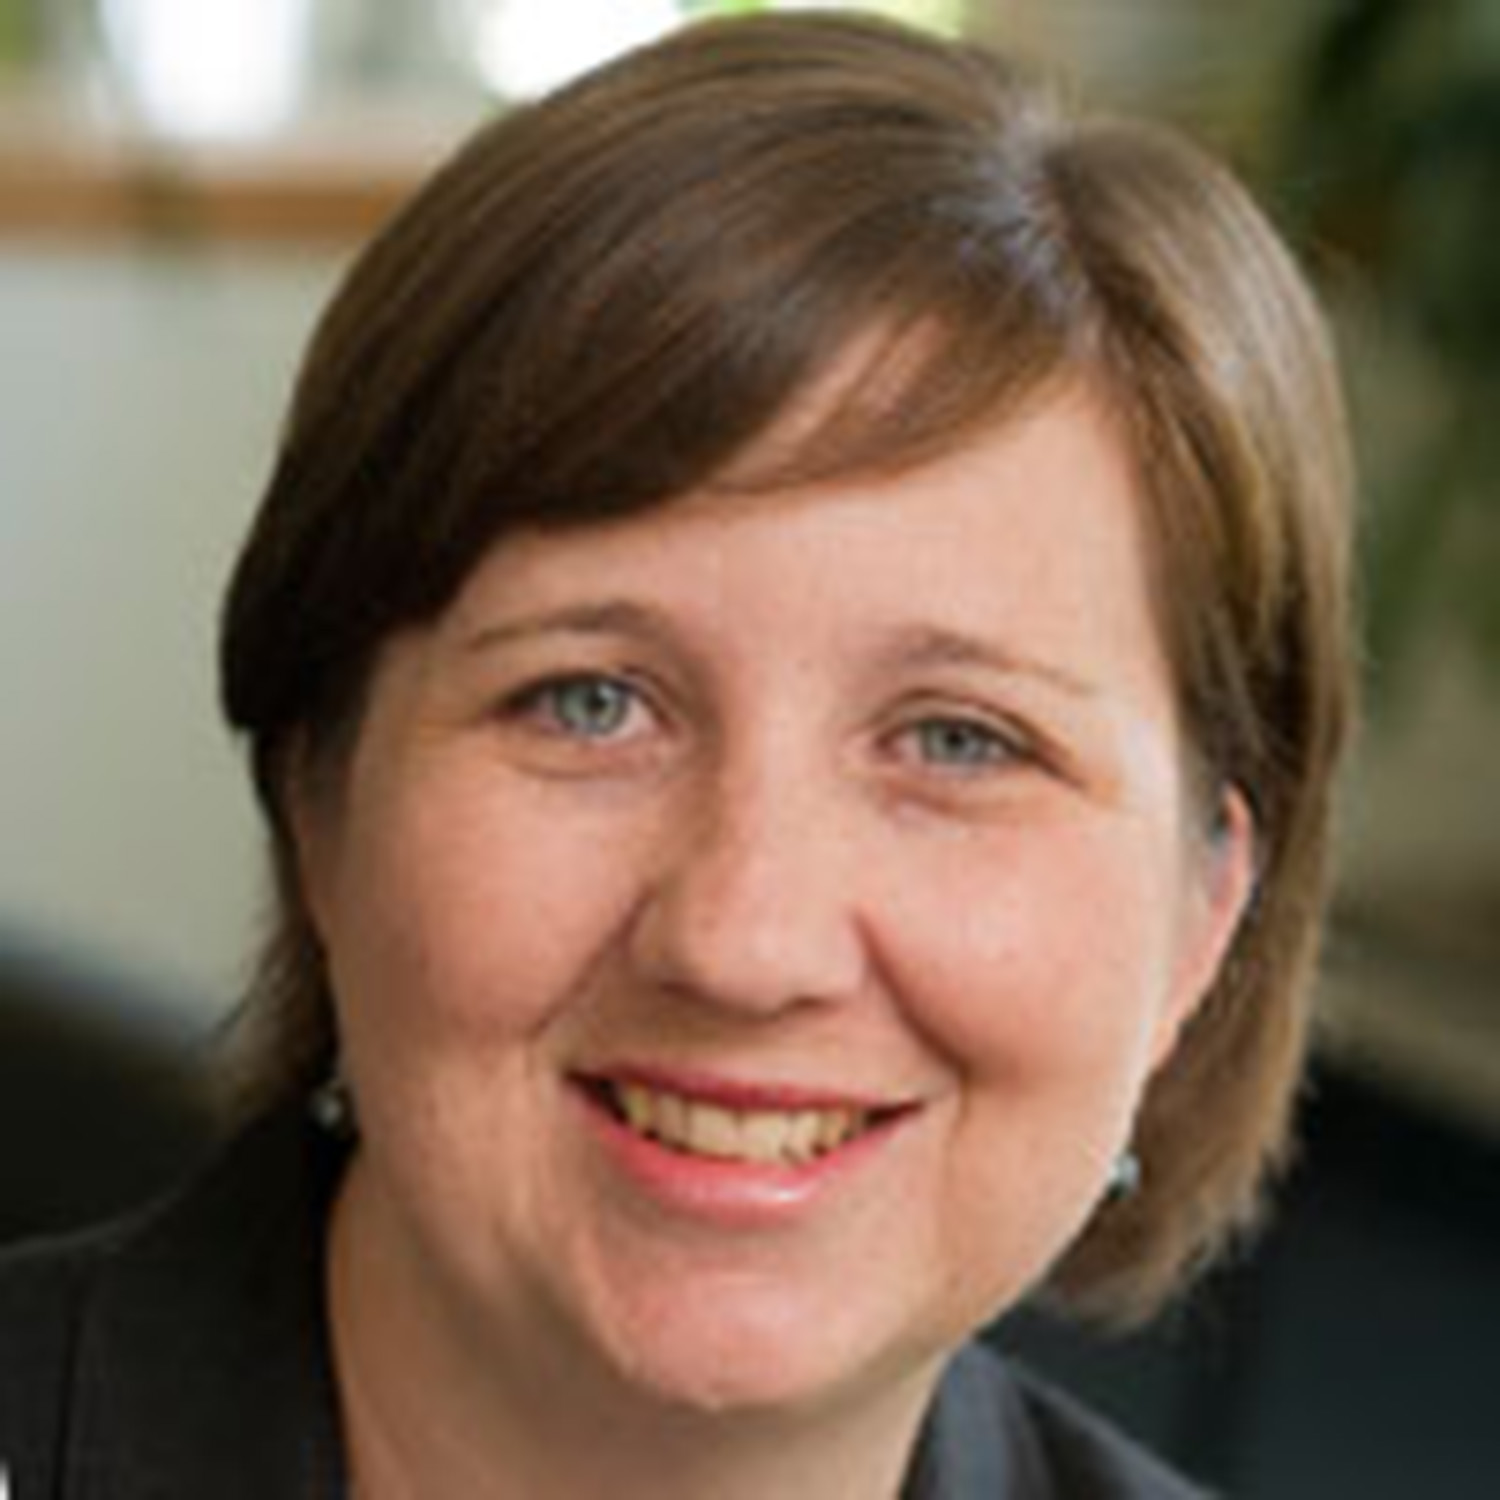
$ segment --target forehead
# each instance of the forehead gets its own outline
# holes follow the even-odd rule
[[[1082,659],[1102,671],[1112,654],[1134,655],[1143,670],[1157,671],[1160,655],[1141,536],[1141,507],[1131,456],[1107,410],[1081,386],[1055,392],[933,461],[888,475],[856,476],[765,492],[714,484],[641,515],[601,524],[513,536],[497,545],[480,563],[449,614],[449,627],[462,635],[485,631],[510,617],[635,602],[706,630],[737,633],[764,650],[774,639],[835,621],[845,630],[900,624],[1011,636],[1009,644]]]

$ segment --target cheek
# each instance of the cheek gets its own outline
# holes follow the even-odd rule
[[[492,779],[445,773],[412,781],[348,828],[330,949],[342,1037],[371,1160],[379,1163],[380,1180],[395,1180],[394,1199],[408,1204],[460,1255],[487,1254],[475,1226],[499,1220],[524,1224],[545,1216],[546,1182],[560,1177],[531,1170],[547,1153],[547,1122],[556,1103],[548,1064],[588,1006],[598,955],[623,907],[613,861],[580,856],[580,839],[513,796],[497,796]]]
[[[493,785],[493,777],[449,778],[437,783],[415,782],[363,824],[346,852],[342,898],[344,942],[332,945],[343,954],[345,973],[335,975],[337,991],[358,998],[360,1012],[401,1033],[403,1046],[476,1046],[543,1032],[584,982],[629,903],[620,874],[626,861],[599,858],[599,847],[581,831]]]
[[[970,850],[924,870],[893,909],[900,915],[887,925],[885,949],[913,1011],[912,1021],[970,1078],[1021,1089],[1097,1089],[1112,1080],[1133,1090],[1147,1070],[1155,1022],[1168,999],[1172,926],[1170,881],[1160,859],[1103,829],[1025,830],[978,853]]]

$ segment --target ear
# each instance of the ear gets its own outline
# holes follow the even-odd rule
[[[1200,1008],[1218,978],[1253,895],[1257,863],[1257,831],[1249,802],[1237,787],[1226,787],[1212,830],[1195,836],[1195,846],[1189,851],[1172,986],[1160,1016],[1153,1047],[1153,1070],[1163,1065],[1172,1054],[1182,1030]]]

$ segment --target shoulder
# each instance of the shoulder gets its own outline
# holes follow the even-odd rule
[[[232,1143],[192,1183],[131,1219],[68,1239],[39,1243],[0,1254],[0,1473],[19,1497],[88,1496],[92,1500],[161,1500],[162,1495],[215,1495],[220,1500],[283,1493],[339,1493],[324,1351],[320,1280],[322,1223],[342,1158],[291,1115],[262,1121]],[[318,1466],[316,1483],[304,1482],[312,1465]]]
[[[121,1232],[113,1228],[10,1248],[0,1252],[0,1472],[53,1473],[60,1455],[84,1312],[102,1267],[114,1254]]]
[[[1064,1393],[977,1342],[960,1353],[942,1383],[934,1426],[943,1480],[927,1492],[941,1500],[968,1500],[997,1495],[1056,1500],[1207,1500],[1206,1494],[1117,1428]]]
[[[1090,1497],[1094,1500],[1207,1500],[1207,1492],[1185,1478],[1116,1427],[1063,1392],[1023,1370],[1014,1379],[1039,1439],[1058,1475],[1060,1496]]]

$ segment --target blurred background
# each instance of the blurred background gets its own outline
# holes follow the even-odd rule
[[[200,1153],[212,1132],[200,1083],[243,979],[261,892],[260,840],[239,760],[215,714],[213,649],[218,593],[264,479],[298,350],[341,267],[425,170],[476,121],[692,14],[798,7],[694,0],[0,0],[0,1237],[77,1222],[147,1192]],[[863,6],[1054,59],[1101,96],[1181,122],[1234,159],[1302,250],[1335,314],[1354,392],[1362,464],[1369,723],[1344,804],[1342,873],[1304,1148],[1276,1232],[1163,1330],[1112,1348],[1027,1315],[997,1333],[1197,1472],[1246,1500],[1492,1496],[1500,1451],[1500,0],[893,0]]]

